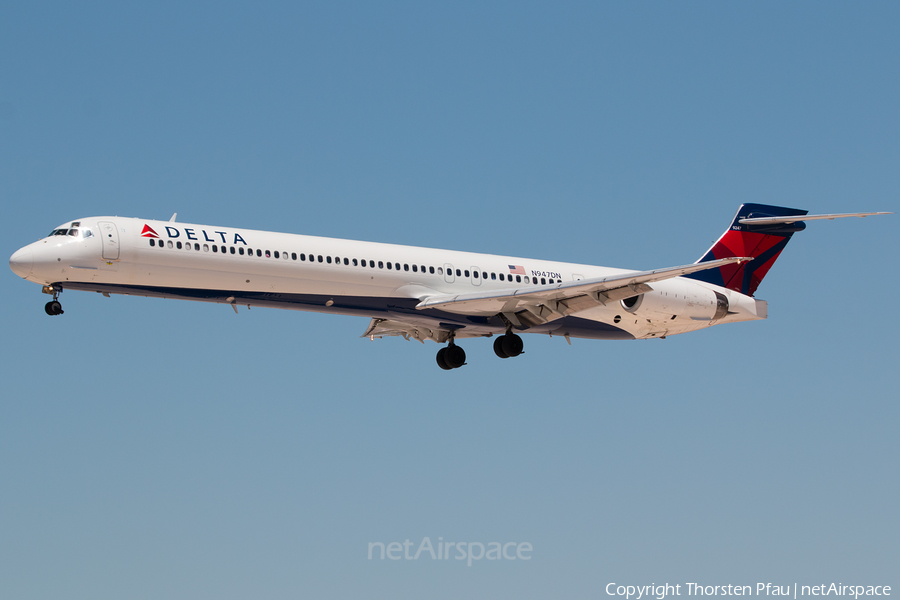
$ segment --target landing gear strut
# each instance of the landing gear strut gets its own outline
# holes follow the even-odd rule
[[[466,355],[465,351],[451,340],[448,346],[439,350],[436,357],[437,363],[443,370],[451,370],[465,365]]]
[[[520,336],[509,332],[504,335],[497,338],[493,345],[494,352],[499,357],[504,359],[517,356],[523,353],[524,344]]]

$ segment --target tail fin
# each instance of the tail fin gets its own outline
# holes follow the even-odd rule
[[[805,216],[809,211],[776,206],[757,204],[742,204],[728,229],[697,263],[732,257],[747,256],[755,259],[745,263],[726,265],[717,269],[709,269],[684,276],[727,288],[752,297],[759,285],[794,233],[805,229],[805,225],[802,221],[761,225],[741,224],[740,219],[769,217]]]

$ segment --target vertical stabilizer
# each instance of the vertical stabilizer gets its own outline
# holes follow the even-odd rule
[[[726,265],[717,269],[711,269],[691,274],[686,277],[721,286],[752,297],[759,285],[794,233],[806,229],[803,221],[763,225],[742,224],[739,220],[750,218],[798,216],[805,216],[809,211],[784,207],[759,204],[743,204],[739,209],[730,226],[697,263],[726,258],[744,256],[754,257],[754,260],[744,263]]]

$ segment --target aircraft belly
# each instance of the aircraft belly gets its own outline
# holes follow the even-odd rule
[[[65,289],[70,289],[106,293],[223,303],[241,306],[264,307],[370,317],[388,317],[442,329],[462,330],[475,335],[502,334],[506,329],[505,323],[498,317],[460,315],[435,309],[416,310],[417,299],[328,294],[293,293],[280,291],[250,291],[160,286],[112,284],[100,282],[58,282]],[[536,333],[594,339],[635,339],[633,334],[610,324],[574,316],[570,316],[526,329],[516,329],[521,333]]]

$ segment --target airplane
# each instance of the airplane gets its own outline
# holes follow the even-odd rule
[[[641,271],[513,257],[183,223],[176,221],[177,213],[168,221],[103,216],[80,218],[53,229],[49,235],[13,253],[9,262],[11,270],[22,278],[40,284],[44,293],[52,295],[44,310],[51,317],[64,314],[58,295],[67,290],[189,300],[230,304],[237,313],[239,306],[267,307],[369,317],[371,321],[362,337],[398,336],[423,342],[430,340],[442,345],[435,358],[441,369],[450,370],[466,365],[466,353],[456,342],[463,338],[494,337],[494,354],[503,359],[523,354],[524,344],[519,332],[563,337],[612,340],[664,338],[721,324],[766,319],[768,302],[754,298],[755,291],[794,233],[804,230],[806,221],[891,214],[880,212],[809,215],[807,210],[750,203],[741,205],[727,230],[697,262],[688,265]]]

